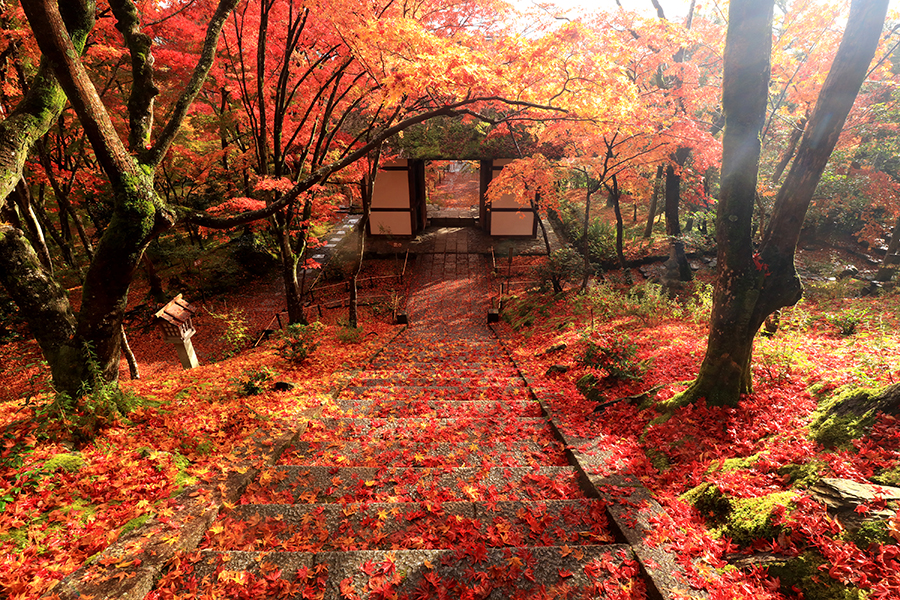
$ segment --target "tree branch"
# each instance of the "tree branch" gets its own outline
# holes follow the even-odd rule
[[[464,106],[487,101],[496,101],[511,105],[528,107],[556,112],[565,113],[564,109],[539,105],[527,102],[508,100],[498,97],[470,98],[469,99],[421,113],[403,120],[375,135],[366,143],[358,149],[339,160],[318,168],[298,183],[277,201],[262,209],[247,212],[231,217],[215,217],[207,213],[189,212],[181,221],[213,229],[225,229],[242,225],[268,217],[297,200],[300,195],[313,187],[322,183],[331,175],[354,163],[364,157],[386,140],[409,127],[439,116],[460,116]]]
[[[239,0],[220,0],[217,8],[207,27],[207,31],[200,57],[190,81],[173,108],[166,124],[152,148],[141,156],[141,162],[152,168],[157,167],[164,157],[174,140],[194,100],[199,93],[206,78],[213,64],[219,38],[227,17],[237,4]]]
[[[0,199],[5,199],[21,177],[24,163],[34,143],[48,131],[66,105],[66,98],[55,76],[49,59],[43,58],[36,74],[26,94],[7,119],[0,122]],[[93,0],[68,1],[62,17],[71,38],[74,49],[79,53],[83,51],[88,35],[95,23],[95,7]]]
[[[154,99],[159,94],[159,89],[154,80],[153,66],[154,58],[151,52],[152,39],[140,30],[140,19],[137,9],[131,0],[110,0],[111,9],[117,20],[116,27],[122,34],[131,57],[132,73],[132,87],[128,103],[129,121],[130,126],[128,141],[129,149],[134,153],[140,152],[149,145],[153,122]]]

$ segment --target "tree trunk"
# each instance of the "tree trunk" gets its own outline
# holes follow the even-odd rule
[[[20,180],[13,190],[12,195],[18,208],[20,218],[25,228],[26,233],[42,264],[52,277],[53,271],[52,261],[41,224],[39,222],[32,205],[31,192],[24,180]]]
[[[10,124],[12,116],[0,125],[0,146],[10,149],[10,153],[0,152],[0,160],[7,161],[14,152],[27,150],[48,127],[67,98],[79,118],[99,164],[110,182],[113,194],[112,216],[97,247],[84,281],[81,309],[75,321],[62,288],[36,262],[36,256],[22,236],[7,226],[0,231],[6,249],[0,252],[0,268],[5,286],[28,317],[28,321],[50,365],[56,391],[76,397],[97,382],[117,380],[122,337],[121,327],[127,300],[127,293],[143,253],[150,241],[174,222],[172,216],[162,205],[153,186],[153,173],[173,141],[212,64],[219,33],[236,0],[221,0],[209,23],[201,57],[186,88],[176,102],[155,145],[142,153],[143,163],[135,160],[124,146],[109,115],[79,58],[89,27],[83,31],[71,29],[86,13],[92,20],[95,8],[88,0],[67,1],[33,0],[21,3],[46,64],[51,65],[56,78],[50,86],[47,81],[39,81],[44,95],[32,111],[40,116],[49,108],[55,110],[42,132],[26,130],[35,123]],[[53,304],[36,316],[29,311],[37,301]],[[9,143],[8,132],[21,134],[17,145]],[[100,372],[88,373],[89,365],[95,361]],[[0,169],[3,186],[7,172],[5,163]]]
[[[696,380],[678,399],[679,404],[703,398],[711,405],[737,405],[741,394],[752,391],[750,364],[754,337],[767,316],[780,308],[795,304],[803,293],[794,265],[794,253],[808,205],[875,53],[887,10],[887,0],[853,0],[843,39],[812,114],[789,173],[776,198],[776,204],[758,255],[754,255],[751,238],[753,205],[756,189],[760,145],[759,138],[765,115],[769,74],[773,1],[735,0],[730,4],[723,84],[723,104],[726,116],[720,197],[717,215],[718,271],[707,351]]]
[[[677,272],[679,281],[692,281],[692,272],[686,258],[683,243],[678,243],[682,233],[679,220],[681,175],[675,169],[675,165],[670,164],[666,167],[665,188],[665,205],[666,231],[670,241],[670,260],[676,261],[673,270]],[[685,164],[690,152],[690,148],[679,148],[672,158],[679,168]]]
[[[626,281],[631,282],[631,275],[624,254],[623,246],[624,226],[620,204],[620,198],[621,194],[618,187],[616,175],[612,175],[611,180],[612,185],[609,189],[609,201],[612,205],[616,219],[616,251],[619,263]]]
[[[133,380],[140,379],[139,368],[135,357],[128,342],[124,326],[123,324],[121,327],[121,343],[123,351],[125,355],[127,364],[129,369],[130,378]]]
[[[585,293],[587,289],[591,270],[590,265],[590,247],[588,241],[588,235],[591,204],[591,199],[595,189],[591,184],[590,178],[588,183],[585,206],[585,213],[582,231],[583,251],[583,275],[580,292]]]
[[[279,226],[276,231],[279,245],[279,251],[281,262],[282,277],[285,288],[286,301],[289,323],[308,324],[303,309],[302,291],[297,275],[298,258],[293,249],[291,236],[290,232],[286,226]]]
[[[892,279],[897,269],[897,265],[900,264],[900,255],[897,254],[900,249],[900,213],[896,218],[887,251],[880,267],[874,279],[880,282],[887,282]]]

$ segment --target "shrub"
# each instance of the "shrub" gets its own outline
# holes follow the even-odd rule
[[[316,334],[320,331],[322,327],[320,323],[316,322],[308,325],[298,324],[291,324],[281,333],[281,345],[278,350],[279,355],[294,363],[301,363],[320,345],[316,339]]]
[[[647,325],[659,322],[664,316],[675,317],[681,316],[682,308],[668,297],[661,285],[647,281],[631,288],[625,297],[623,306],[625,314],[636,316]]]
[[[266,366],[259,369],[249,369],[244,371],[240,377],[231,378],[229,381],[236,386],[239,392],[245,396],[257,395],[263,392],[267,383],[275,378],[275,372]]]
[[[625,334],[612,336],[604,340],[596,339],[586,336],[584,352],[576,358],[580,364],[597,369],[602,369],[612,378],[622,380],[640,380],[649,368],[649,361],[636,361],[637,345]]]
[[[551,288],[555,291],[562,291],[563,286],[566,282],[579,280],[583,277],[584,271],[583,257],[572,248],[567,246],[556,250],[551,253],[547,262],[537,270],[537,275],[541,283],[541,288],[545,290]]]
[[[710,320],[713,303],[713,298],[714,286],[697,280],[694,285],[694,289],[693,294],[686,304],[686,309],[691,320],[697,323],[706,323]]]
[[[235,309],[231,311],[224,311],[221,313],[216,313],[211,310],[208,311],[211,317],[222,322],[224,326],[224,331],[222,335],[229,347],[225,357],[229,358],[236,355],[242,351],[250,341],[249,324],[245,311],[241,309]]]
[[[868,311],[861,309],[849,309],[837,314],[830,314],[826,315],[827,322],[838,329],[839,333],[844,336],[848,336],[852,335],[856,332],[858,325],[864,321]]]
[[[611,223],[599,218],[594,218],[589,224],[587,238],[587,244],[590,260],[594,262],[602,262],[616,259],[615,240],[615,228]],[[583,206],[577,206],[570,202],[562,201],[559,212],[566,237],[578,248],[583,249],[585,245],[583,230],[584,210]]]
[[[352,343],[358,343],[362,340],[364,333],[364,329],[361,327],[344,326],[339,329],[337,333],[337,337],[340,342],[349,344]]]

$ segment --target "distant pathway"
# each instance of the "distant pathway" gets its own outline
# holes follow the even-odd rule
[[[411,325],[374,359],[269,470],[263,471],[234,509],[221,515],[207,533],[195,568],[177,587],[198,597],[213,590],[232,590],[227,586],[257,586],[260,597],[363,598],[641,598],[643,586],[629,546],[613,544],[603,501],[584,497],[563,450],[523,380],[486,323],[489,293],[486,258],[475,254],[439,253],[418,256],[414,292],[408,307]]]

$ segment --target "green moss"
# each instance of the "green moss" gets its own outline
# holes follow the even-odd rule
[[[800,556],[787,561],[772,564],[768,568],[768,572],[771,577],[776,578],[780,581],[782,591],[787,595],[795,596],[794,588],[801,590],[806,600],[864,600],[869,597],[866,592],[854,587],[847,587],[829,576],[827,570],[820,570],[820,566],[827,563],[819,554],[808,552]]]
[[[892,469],[882,471],[871,478],[876,483],[880,485],[885,485],[889,486],[900,487],[900,464]]]
[[[133,531],[144,525],[154,514],[149,512],[128,521],[122,528],[119,534],[119,539],[123,538]]]
[[[814,460],[807,463],[801,464],[789,464],[779,467],[777,471],[778,474],[789,478],[789,482],[793,488],[800,489],[806,489],[821,479],[822,473],[826,466],[825,462],[818,460]]]
[[[663,452],[652,448],[645,450],[645,453],[654,468],[661,473],[663,473],[671,469],[672,465],[670,457]]]
[[[727,522],[713,531],[714,535],[718,537],[728,537],[739,546],[748,546],[758,539],[766,540],[776,538],[783,530],[777,523],[785,510],[789,511],[795,495],[793,492],[780,492],[756,498],[736,499],[731,500],[732,511],[728,516]]]
[[[693,488],[681,496],[682,500],[692,506],[701,514],[708,525],[715,526],[726,522],[733,509],[731,500],[716,486],[707,482]]]
[[[748,469],[758,462],[761,456],[760,454],[756,454],[746,457],[739,457],[722,460],[721,466],[716,462],[710,465],[709,469],[707,471],[708,473],[717,472],[729,472]]]
[[[875,410],[864,410],[869,405],[874,404],[873,400],[881,390],[877,389],[857,388],[844,391],[822,401],[813,415],[813,420],[809,427],[810,438],[828,448],[839,448],[847,446],[850,442],[863,436],[871,427],[875,420]]]
[[[53,456],[43,464],[43,470],[50,472],[55,472],[62,470],[72,473],[77,472],[86,463],[80,453],[61,453]]]
[[[860,549],[865,550],[869,548],[871,544],[880,545],[897,544],[888,529],[886,521],[865,521],[857,531],[847,534],[846,538],[856,544]]]

